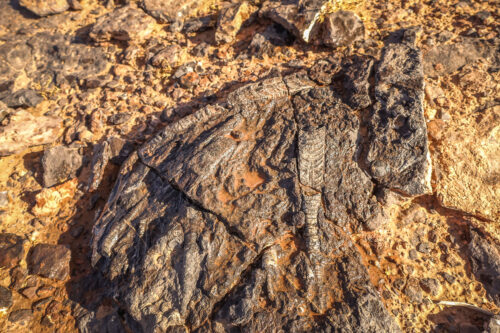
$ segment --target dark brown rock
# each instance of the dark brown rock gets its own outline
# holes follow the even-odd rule
[[[25,325],[29,323],[33,319],[33,315],[32,310],[28,309],[20,309],[14,311],[10,313],[9,317],[9,321],[13,323],[17,323],[23,325]]]
[[[330,85],[335,75],[340,71],[341,67],[338,59],[334,58],[328,59],[320,59],[310,68],[309,73],[309,77],[317,83],[321,85]]]
[[[71,252],[67,247],[60,245],[39,244],[31,249],[28,259],[28,265],[31,274],[39,275],[48,278],[60,280],[64,280],[69,276],[70,268]]]
[[[471,240],[468,246],[468,251],[473,273],[483,284],[488,294],[498,306],[500,304],[500,281],[498,277],[500,276],[500,247],[492,240],[478,230],[471,230],[470,233]]]
[[[66,146],[57,146],[45,150],[42,159],[44,187],[50,187],[61,183],[69,179],[76,177],[77,173],[82,165],[82,156],[79,154],[78,149],[65,147]]]
[[[343,72],[344,82],[344,88],[347,95],[348,103],[352,108],[357,109],[366,108],[373,104],[370,95],[370,82],[369,82],[372,72],[374,61],[372,58],[364,56],[355,56],[344,60],[343,65],[345,69]]]
[[[166,47],[157,53],[151,60],[151,64],[156,67],[162,68],[175,67],[178,60],[181,49],[177,44],[173,44]]]
[[[12,292],[8,289],[2,286],[0,286],[0,311],[2,310],[9,309],[12,305]]]
[[[267,27],[263,32],[259,32],[255,33],[249,46],[248,53],[252,56],[256,56],[262,58],[264,54],[272,56],[276,47],[282,46],[289,45],[293,42],[294,38],[290,33],[281,26],[277,24],[274,24]]]
[[[23,238],[14,234],[6,233],[0,233],[0,267],[5,268],[10,268],[15,266],[23,259],[24,255],[24,248],[23,246],[24,242]]]
[[[88,192],[94,192],[98,188],[104,174],[104,171],[110,158],[111,153],[110,148],[108,142],[104,141],[104,142],[96,144],[93,148],[91,170],[91,174],[90,178],[88,182]]]
[[[276,328],[335,327],[349,326],[351,330],[363,329],[398,331],[397,327],[384,308],[359,259],[355,247],[338,230],[337,224],[354,222],[358,218],[366,224],[379,209],[371,194],[373,185],[365,175],[357,195],[348,197],[349,177],[353,180],[364,176],[353,159],[359,123],[353,112],[328,88],[316,88],[304,73],[280,79],[274,78],[240,88],[228,96],[228,107],[210,106],[169,126],[126,162],[102,216],[94,228],[93,263],[102,267],[110,279],[121,282],[115,290],[126,303],[127,312],[147,330],[157,327],[162,329],[187,324],[205,330],[208,325],[222,325],[227,328],[246,327],[255,330],[251,323],[268,322]],[[291,216],[305,214],[304,235],[308,249],[303,251],[277,245],[285,238],[291,247],[294,238],[293,227],[286,222]],[[341,217],[323,211],[317,203],[322,193],[347,192],[334,199],[345,207]],[[353,299],[345,304],[358,304],[348,311],[373,313],[378,315],[357,317],[356,321],[328,306],[330,297]],[[315,324],[305,317],[297,316],[298,311],[323,312],[330,320]],[[263,318],[257,299],[267,296],[269,305],[273,302],[291,305],[286,308],[267,308]],[[162,267],[164,269],[142,270],[129,251],[145,253],[146,267]],[[296,276],[304,288],[281,285],[279,276]],[[332,169],[346,169],[345,180],[329,179]],[[274,258],[286,256],[289,251],[298,259],[278,266]],[[214,306],[223,300],[223,307],[211,316]],[[293,104],[286,100],[289,92],[296,95]],[[340,250],[344,255],[335,260],[330,255]],[[128,275],[126,267],[135,267],[135,275]],[[298,171],[295,138],[299,134],[298,149]],[[345,294],[335,296],[334,288],[340,288]],[[324,273],[332,271],[341,271],[337,277]],[[284,288],[288,290],[283,295],[273,292]],[[317,166],[326,158],[325,170]],[[162,303],[150,303],[160,295]],[[203,325],[209,315],[215,320]],[[259,291],[267,284],[266,296]],[[149,308],[146,321],[142,309]],[[214,262],[217,248],[219,265]],[[251,273],[242,275],[245,270],[251,268]],[[168,221],[172,222],[158,224],[153,221]],[[174,259],[170,253],[180,253]],[[345,188],[337,186],[344,181]],[[356,283],[353,276],[361,277]]]

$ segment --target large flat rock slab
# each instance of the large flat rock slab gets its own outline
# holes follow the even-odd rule
[[[225,100],[209,105],[163,129],[125,162],[109,199],[93,230],[93,263],[111,281],[110,293],[119,299],[125,310],[144,331],[190,328],[197,331],[268,330],[302,331],[399,332],[399,327],[387,310],[374,286],[350,235],[360,230],[377,230],[385,224],[384,205],[375,195],[377,188],[413,196],[427,193],[427,140],[422,108],[423,72],[419,50],[404,44],[386,45],[384,56],[376,69],[375,103],[371,121],[367,126],[361,121],[359,111],[347,106],[353,96],[345,96],[333,86],[317,86],[304,70],[284,77],[276,76],[248,84],[230,93]],[[353,84],[359,87],[359,94],[369,94],[371,62],[366,58],[359,68],[349,69],[354,63],[345,63],[342,76],[348,80],[355,72],[364,73]],[[387,174],[382,177],[372,165],[379,161],[387,163]],[[372,98],[363,98],[363,105],[369,108]],[[402,103],[398,96],[409,99],[410,103]],[[380,149],[389,138],[388,150]]]

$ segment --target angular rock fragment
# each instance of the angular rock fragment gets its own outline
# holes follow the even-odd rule
[[[368,57],[355,56],[346,60],[345,59],[343,66],[345,70],[343,74],[344,80],[344,88],[347,95],[349,107],[350,106],[355,109],[360,109],[365,108],[371,105],[370,88],[370,83],[369,81],[372,71],[374,60]]]
[[[325,16],[324,20],[321,24],[321,36],[314,42],[319,43],[335,48],[343,46],[348,46],[355,42],[364,38],[365,31],[363,22],[354,12],[340,10],[326,15]]]
[[[203,16],[205,17],[191,19],[185,22],[183,26],[183,32],[188,33],[196,33],[200,32],[205,31],[212,28],[216,26],[216,21],[215,17],[211,16]]]
[[[0,286],[0,311],[3,311],[10,308],[12,305],[12,292],[8,289],[2,286]]]
[[[95,191],[99,186],[101,182],[104,172],[106,166],[110,158],[111,152],[108,142],[104,141],[104,142],[95,145],[93,149],[92,157],[91,174],[88,184],[88,191],[91,192]]]
[[[152,32],[155,24],[155,20],[146,14],[142,10],[129,6],[118,8],[111,12],[100,17],[93,26],[89,34],[92,39],[98,42],[114,40],[139,43],[143,42]]]
[[[181,48],[178,45],[174,44],[166,47],[157,53],[151,60],[151,64],[156,67],[162,68],[171,67],[175,67],[179,59],[179,53],[181,52]]]
[[[69,9],[69,4],[67,0],[20,0],[19,4],[40,17],[61,13]]]
[[[32,248],[28,257],[28,265],[31,274],[36,274],[51,279],[64,280],[69,276],[70,270],[71,253],[69,249],[62,245],[37,244],[36,246]]]
[[[273,0],[269,0],[264,3],[260,11],[261,15],[270,19],[283,26],[298,38],[308,43],[317,32],[318,28],[318,22],[321,12],[325,9],[328,2],[327,0],[311,0],[307,1],[303,0],[293,0],[289,1]]]
[[[13,323],[17,323],[24,326],[31,322],[33,319],[33,313],[31,309],[19,309],[10,313],[9,317],[9,321]]]
[[[66,146],[57,146],[45,150],[41,161],[43,168],[43,182],[44,187],[50,187],[61,183],[71,178],[75,178],[82,165],[82,156],[78,153],[78,149],[65,147]]]
[[[246,1],[235,4],[222,9],[219,15],[216,29],[215,34],[215,40],[217,44],[221,44],[230,43],[233,41],[241,27],[252,15],[257,9]]]
[[[33,146],[46,144],[54,142],[58,138],[61,133],[62,126],[62,122],[59,118],[46,116],[40,116],[36,117],[23,110],[20,110],[10,116],[10,120],[8,125],[0,128],[0,156],[7,156],[21,151],[26,148]]]
[[[471,240],[468,246],[468,252],[471,263],[473,273],[483,284],[488,294],[493,300],[495,304],[500,305],[500,279],[498,278],[500,275],[500,248],[494,241],[490,240],[483,234],[475,230],[471,230],[470,233]]]
[[[330,85],[334,77],[340,70],[340,62],[338,59],[331,57],[332,58],[318,60],[309,70],[309,77],[317,83],[321,85]]]
[[[12,108],[23,107],[34,107],[43,101],[43,97],[35,91],[28,89],[23,89],[18,91],[17,91],[10,95],[6,98],[2,100],[7,106]]]
[[[389,188],[397,190],[411,196],[431,192],[430,182],[431,174],[430,156],[428,151],[427,132],[423,111],[424,83],[422,60],[422,55],[417,48],[401,43],[395,43],[384,46],[382,57],[376,69],[375,103],[370,121],[370,139],[367,157],[370,172],[376,181]]]
[[[155,18],[162,22],[171,23],[179,19],[181,19],[187,14],[194,11],[202,5],[201,1],[195,0],[142,0],[141,5],[145,11]]]
[[[11,268],[17,265],[24,257],[24,239],[18,235],[7,233],[0,233],[0,268]]]
[[[248,51],[249,55],[261,57],[265,54],[271,56],[275,47],[280,46],[290,45],[293,41],[294,37],[286,30],[278,24],[274,24],[267,27],[263,32],[259,32],[255,34],[249,46],[249,50]]]

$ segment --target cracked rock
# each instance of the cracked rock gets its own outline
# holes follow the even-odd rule
[[[420,50],[414,47],[401,43],[392,43],[384,47],[381,60],[376,69],[375,102],[370,121],[370,139],[367,157],[371,175],[381,184],[389,188],[395,189],[411,196],[428,193],[431,191],[430,182],[431,172],[430,155],[428,150],[427,131],[423,110],[424,84],[422,57]]]
[[[317,23],[320,17],[321,12],[328,1],[326,0],[312,0],[308,1],[302,0],[293,0],[284,2],[279,0],[268,0],[263,5],[259,14],[270,19],[281,25],[302,41],[307,42],[312,40],[318,32],[319,28]]]
[[[344,89],[325,78],[319,87],[304,70],[284,77],[276,76],[243,86],[230,93],[224,101],[209,105],[167,126],[130,156],[123,164],[119,176],[104,208],[93,229],[92,264],[104,274],[109,291],[132,321],[126,325],[139,325],[143,331],[180,329],[186,326],[195,331],[261,331],[263,327],[271,331],[293,331],[400,332],[399,327],[382,303],[349,233],[363,229],[376,230],[385,222],[384,207],[375,197],[376,188],[404,191],[414,195],[424,192],[422,173],[427,156],[426,128],[422,113],[423,77],[419,51],[402,44],[389,45],[377,70],[376,103],[368,135],[362,136],[364,129],[357,112],[344,103],[342,96]],[[343,76],[364,73],[359,82],[351,82],[360,95],[368,95],[371,59],[367,59],[358,69],[353,61],[342,66]],[[374,119],[389,117],[387,110],[409,118],[409,127],[398,131],[394,123],[378,125]],[[377,173],[371,177],[364,166],[385,160],[389,167],[386,178]],[[404,290],[418,304],[423,296],[416,281]],[[389,136],[392,141],[387,151],[380,148]],[[406,96],[410,103],[400,103],[396,96]],[[329,75],[314,75],[316,81]]]
[[[7,309],[9,309],[12,305],[12,292],[8,289],[2,286],[0,286],[0,311]]]

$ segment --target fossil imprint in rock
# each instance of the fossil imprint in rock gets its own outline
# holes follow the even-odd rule
[[[385,188],[410,196],[424,194],[430,190],[427,133],[422,107],[423,89],[422,61],[420,51],[410,44],[387,44],[379,62],[373,66],[375,78],[374,96],[361,99],[375,103],[364,110],[354,110],[345,104],[342,92],[336,92],[333,86],[318,86],[309,79],[306,72],[271,78],[239,88],[229,95],[226,102],[208,106],[165,128],[126,160],[105,208],[93,228],[93,264],[110,280],[110,294],[144,332],[163,331],[182,327],[202,331],[226,331],[243,328],[247,331],[289,331],[398,332],[400,328],[385,308],[349,235],[363,228],[378,229],[384,221],[383,208],[374,193]],[[347,69],[332,80],[356,80],[349,73],[368,79],[371,74]],[[361,123],[361,112],[369,112],[369,121]],[[358,93],[369,93],[370,89],[360,89]],[[361,68],[372,71],[372,65]]]

